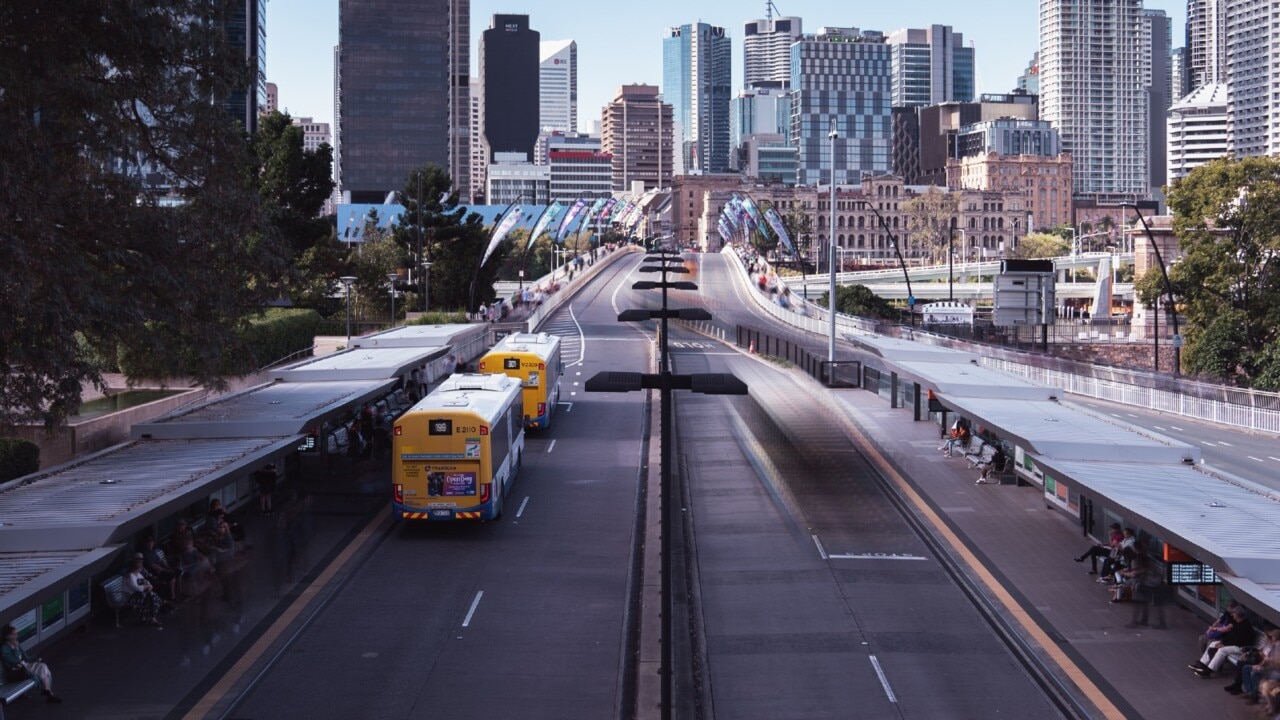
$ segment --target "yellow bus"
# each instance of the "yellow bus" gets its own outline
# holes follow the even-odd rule
[[[480,372],[502,373],[520,380],[524,388],[525,423],[528,428],[549,428],[559,400],[560,392],[559,382],[563,369],[561,357],[561,342],[558,336],[546,333],[518,333],[506,336],[480,359],[478,366]]]
[[[524,446],[523,401],[520,381],[501,374],[454,374],[395,421],[393,432],[393,510],[396,518],[433,521],[497,519],[501,516],[505,497],[521,465]]]

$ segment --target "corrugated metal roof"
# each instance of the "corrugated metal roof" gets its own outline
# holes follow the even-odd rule
[[[78,550],[74,551],[52,551],[21,553],[0,553],[0,596],[7,594],[15,589],[75,560],[88,552],[87,550]]]
[[[209,402],[186,411],[133,426],[132,437],[160,439],[283,436],[306,432],[312,425],[353,406],[390,392],[398,381],[391,379],[378,380],[334,382],[291,382],[262,386]]]
[[[102,571],[121,549],[121,544],[108,547],[54,551],[0,552],[0,616],[8,620],[37,606],[70,585],[87,581],[94,574]]]
[[[1189,465],[1157,465],[1142,463],[1056,462],[1044,459],[1044,464],[1165,530],[1202,554],[1196,556],[1205,562],[1211,557],[1221,561],[1214,566],[1255,582],[1280,583],[1280,501],[1263,491],[1226,480]]]
[[[910,340],[877,335],[858,335],[844,335],[847,341],[884,360],[897,363],[905,362],[974,363],[981,357],[976,353],[938,346],[928,345]]]
[[[0,491],[0,539],[11,528],[27,525],[81,525],[86,523],[111,521],[184,486],[201,480],[242,458],[267,449],[283,438],[134,441],[76,463],[65,465],[35,476],[24,484],[12,484]]]
[[[1038,400],[1047,400],[1051,397],[1062,397],[1061,389],[1046,387],[981,366],[963,362],[930,362],[906,361],[894,363],[900,373],[924,385],[934,387],[944,399],[963,396],[1009,399]]]
[[[479,323],[469,324],[420,325],[403,326],[372,335],[352,338],[350,345],[354,348],[395,347],[439,347],[465,344],[488,333],[488,326]]]
[[[961,413],[976,418],[1000,435],[1014,440],[1025,449],[1045,457],[1062,460],[1101,461],[1180,464],[1185,459],[1199,461],[1201,451],[1194,446],[1119,422],[1103,419],[1073,404],[1050,401],[1029,401],[1012,402],[1001,398],[947,396],[946,400]]]
[[[354,349],[308,360],[270,372],[273,379],[294,382],[337,382],[379,380],[398,377],[425,365],[431,360],[447,352],[445,347],[411,347],[367,347]]]

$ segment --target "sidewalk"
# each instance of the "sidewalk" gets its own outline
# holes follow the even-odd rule
[[[198,609],[188,604],[163,617],[163,630],[141,625],[130,610],[122,613],[122,628],[115,628],[111,611],[104,609],[93,618],[84,631],[67,636],[41,653],[53,672],[55,691],[66,701],[60,705],[47,705],[33,693],[6,710],[8,720],[36,717],[50,719],[135,720],[174,717],[247,650],[254,639],[294,597],[388,498],[387,470],[376,471],[377,461],[366,461],[366,467],[354,472],[344,465],[330,478],[317,464],[277,489],[275,514],[261,515],[256,500],[237,508],[232,515],[244,526],[248,557],[245,603],[238,619],[222,599],[211,601],[212,618],[202,626],[195,618]],[[294,567],[288,567],[284,538],[302,540]],[[201,646],[214,637],[205,655]],[[288,503],[299,492],[303,500]]]
[[[846,414],[967,542],[1023,606],[1068,653],[1092,668],[1092,678],[1107,692],[1121,696],[1146,719],[1259,718],[1258,710],[1221,690],[1231,679],[1221,674],[1210,680],[1200,679],[1185,666],[1197,658],[1197,638],[1207,622],[1177,604],[1165,608],[1169,629],[1125,628],[1133,608],[1128,603],[1109,604],[1106,589],[1086,573],[1090,565],[1071,561],[1090,544],[1068,516],[1046,507],[1041,487],[975,484],[978,473],[961,457],[945,458],[939,451],[939,427],[933,422],[913,422],[909,410],[891,409],[887,401],[870,392],[855,390],[830,390]]]

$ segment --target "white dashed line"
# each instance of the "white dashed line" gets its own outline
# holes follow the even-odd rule
[[[869,656],[875,672],[885,692],[888,699],[891,703],[896,703],[897,701],[884,672],[875,656],[873,655]]]
[[[1233,447],[1234,446],[1230,443],[1223,441],[1218,441],[1221,445],[1229,447]]]
[[[479,604],[483,595],[483,590],[478,591],[462,624],[462,627],[468,627]]]
[[[556,439],[553,439],[549,445],[546,452],[550,453],[553,449],[557,441]]]
[[[1184,431],[1183,430],[1183,429],[1179,427],[1170,425],[1172,426],[1169,426],[1174,430],[1180,432]]]
[[[1165,428],[1164,428],[1160,426],[1152,426],[1156,429],[1163,432],[1165,431]]]
[[[1140,417],[1136,415],[1131,413],[1126,413],[1129,417],[1133,418],[1137,418]]]
[[[1246,456],[1250,459],[1262,463],[1260,462],[1265,462],[1263,459],[1252,456]]]
[[[1199,441],[1203,444],[1210,447],[1214,446],[1214,443],[1207,441]]]
[[[519,507],[515,517],[518,518],[517,519],[521,517],[529,501],[530,497],[526,496]]]
[[[1278,458],[1273,456],[1269,456],[1268,455],[1269,459],[1279,462],[1280,462],[1280,458]]]
[[[1114,417],[1118,418],[1122,417],[1120,414],[1116,413],[1109,413]]]

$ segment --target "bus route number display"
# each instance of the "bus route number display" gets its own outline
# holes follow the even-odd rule
[[[1183,561],[1169,561],[1167,565],[1168,582],[1173,585],[1215,585],[1221,582],[1213,568],[1203,563]]]
[[[428,432],[429,436],[451,436],[453,433],[452,419],[433,419],[428,422]]]
[[[504,366],[504,370],[520,370],[520,358],[504,358],[503,362]]]

